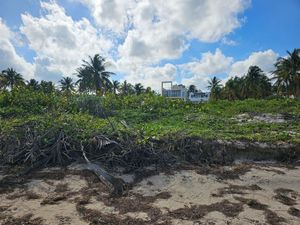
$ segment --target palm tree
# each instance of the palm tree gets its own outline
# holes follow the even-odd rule
[[[190,85],[188,89],[188,93],[195,93],[197,90],[195,85]]]
[[[46,81],[42,80],[40,84],[40,88],[42,92],[43,91],[45,93],[49,93],[47,94],[55,92],[55,87],[54,83],[50,81]]]
[[[94,91],[98,94],[102,93],[103,95],[112,85],[110,79],[109,79],[111,75],[115,74],[114,73],[106,71],[106,67],[108,64],[105,59],[105,58],[97,54],[93,57],[89,57],[89,62],[84,60],[83,63],[82,67],[77,70],[77,75],[79,78],[79,89]]]
[[[141,93],[145,91],[145,89],[142,85],[141,83],[138,83],[134,85],[134,90],[136,94],[136,95],[140,95]]]
[[[70,94],[75,90],[74,87],[74,83],[72,78],[70,77],[64,77],[59,81],[61,89],[61,90],[66,93]]]
[[[244,79],[239,77],[233,77],[235,78],[230,78],[226,83],[223,92],[224,98],[229,100],[233,100],[242,99],[241,90],[241,89],[243,85]]]
[[[123,95],[133,94],[134,92],[134,90],[132,84],[129,83],[125,80],[121,85],[120,90]]]
[[[145,91],[145,93],[150,94],[154,94],[155,92],[150,88],[152,87],[147,87]]]
[[[90,73],[89,69],[84,67],[81,67],[76,70],[77,72],[77,77],[79,78],[76,83],[76,85],[80,86],[78,88],[79,93],[80,92],[90,92],[94,90],[95,90],[94,85],[92,73]]]
[[[241,91],[244,98],[264,98],[270,95],[272,86],[268,78],[258,66],[250,66],[246,75],[244,78],[244,80]]]
[[[112,86],[113,92],[116,96],[118,89],[119,91],[120,86],[120,82],[116,80],[115,79],[112,83]]]
[[[208,84],[207,88],[210,89],[211,94],[210,95],[211,100],[215,100],[220,99],[222,85],[220,84],[221,82],[221,80],[214,76],[211,80],[208,81],[209,86]]]
[[[9,68],[7,69],[2,71],[2,76],[4,87],[10,87],[11,91],[15,86],[19,86],[24,84],[24,80],[21,74],[17,73],[13,68]]]
[[[300,49],[295,49],[291,52],[287,51],[288,55],[286,58],[282,57],[278,59],[275,65],[276,69],[273,73],[276,76],[274,77],[277,81],[275,83],[279,90],[285,89],[286,95],[291,94],[295,96],[299,101],[300,99]]]
[[[39,82],[38,81],[34,79],[29,79],[31,80],[27,81],[27,87],[35,91],[39,90],[40,86],[39,88]]]

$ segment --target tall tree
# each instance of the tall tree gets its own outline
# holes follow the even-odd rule
[[[134,85],[134,88],[136,95],[140,95],[141,93],[145,91],[145,89],[141,83],[138,83]]]
[[[34,79],[29,79],[31,80],[27,81],[27,85],[26,86],[32,90],[36,91],[39,90],[40,86],[39,87],[39,82],[38,81]]]
[[[121,85],[120,88],[121,94],[126,95],[130,94],[134,94],[134,92],[133,85],[129,83],[125,80]]]
[[[54,83],[50,81],[46,81],[42,80],[40,84],[40,88],[42,92],[43,91],[45,93],[49,93],[47,94],[55,92],[55,87]]]
[[[92,73],[90,72],[88,68],[82,67],[81,67],[76,70],[77,72],[77,77],[79,78],[76,83],[77,86],[78,84],[78,91],[81,92],[90,92],[94,90],[95,90],[94,85]]]
[[[221,84],[221,80],[214,76],[215,77],[211,78],[212,79],[208,81],[209,86],[208,84],[207,88],[210,89],[210,99],[212,100],[216,100],[220,99],[221,95],[221,90],[222,86]]]
[[[155,91],[152,90],[151,87],[147,87],[145,91],[145,93],[150,94],[155,94]]]
[[[275,84],[278,88],[280,90],[284,89],[286,93],[287,94],[291,94],[295,96],[299,101],[300,99],[300,49],[295,49],[291,52],[287,51],[288,54],[287,57],[282,57],[278,59],[275,65],[276,69],[274,72],[276,81]]]
[[[118,89],[119,91],[120,86],[120,82],[116,80],[115,79],[112,83],[112,89],[114,94],[117,94]]]
[[[93,57],[89,57],[89,62],[84,60],[83,63],[82,67],[77,70],[77,74],[79,78],[79,89],[94,91],[98,94],[104,94],[112,85],[110,80],[110,76],[114,74],[114,73],[106,71],[106,68],[108,64],[105,59],[105,58],[97,54]]]
[[[190,93],[195,93],[197,90],[195,85],[190,85],[188,89],[188,96],[189,94]]]
[[[72,78],[70,77],[64,77],[59,81],[61,89],[64,93],[70,94],[75,91],[74,85],[75,87],[75,85]]]
[[[223,96],[225,99],[232,100],[236,100],[241,99],[243,98],[241,94],[241,90],[243,85],[244,79],[239,77],[233,77],[235,78],[231,78],[227,81],[223,90]]]
[[[250,66],[246,75],[244,78],[244,80],[242,88],[242,94],[244,98],[264,98],[270,95],[272,86],[268,78],[258,66]]]
[[[9,68],[7,69],[2,71],[2,74],[3,84],[5,88],[8,87],[12,90],[14,87],[19,86],[24,84],[24,80],[21,74],[17,73],[13,68]]]

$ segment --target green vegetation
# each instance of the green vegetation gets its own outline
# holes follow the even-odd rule
[[[283,99],[261,100],[248,99],[243,101],[230,101],[226,100],[209,102],[202,104],[194,104],[178,100],[171,100],[152,94],[128,95],[117,96],[109,93],[105,97],[88,95],[66,95],[62,93],[45,93],[41,91],[34,91],[26,87],[0,93],[0,134],[18,134],[18,129],[26,124],[36,124],[37,128],[44,132],[51,129],[63,130],[72,137],[81,138],[88,138],[95,134],[105,134],[111,136],[118,134],[131,132],[135,134],[139,141],[145,141],[150,138],[159,139],[176,133],[208,139],[240,140],[265,141],[277,141],[300,142],[300,102],[292,99]],[[286,121],[272,123],[263,120],[256,120],[254,116],[264,116],[261,114],[282,114]],[[240,118],[241,113],[244,118]]]
[[[214,77],[209,81],[209,88],[211,92],[211,100],[225,99],[230,100],[242,100],[250,98],[261,99],[265,99],[271,96],[283,96],[287,97],[292,96],[300,101],[300,49],[295,49],[292,53],[287,51],[288,55],[286,58],[279,58],[275,64],[275,71],[269,71],[274,75],[272,79],[269,79],[263,71],[257,66],[250,66],[248,71],[246,75],[240,76],[231,77],[226,83],[224,87],[222,87],[221,82],[218,78]],[[272,80],[276,82],[272,85]]]
[[[134,136],[134,141],[145,143],[149,140],[157,140],[177,134],[207,139],[269,141],[300,142],[300,101],[286,97],[291,95],[298,96],[299,88],[299,57],[300,50],[296,49],[285,58],[280,58],[276,64],[275,80],[274,86],[258,66],[251,66],[245,76],[232,78],[222,87],[219,79],[215,77],[208,82],[212,93],[210,102],[199,105],[179,100],[172,100],[159,96],[152,91],[150,87],[145,88],[139,83],[132,85],[125,80],[122,84],[109,78],[115,74],[106,70],[107,62],[103,57],[96,55],[83,63],[77,70],[78,79],[75,83],[71,77],[63,77],[59,82],[61,89],[57,89],[52,81],[43,81],[39,82],[33,79],[25,82],[21,75],[11,68],[4,70],[0,76],[0,139],[6,135],[24,135],[24,127],[33,126],[36,131],[43,133],[49,130],[62,131],[67,135],[78,141],[84,141],[95,135],[102,134],[120,138],[129,134]],[[189,88],[189,92],[194,92],[197,88],[193,85]]]

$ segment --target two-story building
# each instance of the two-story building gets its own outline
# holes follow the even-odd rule
[[[195,102],[196,103],[205,102],[209,100],[210,93],[208,92],[197,91],[189,93],[187,88],[183,85],[182,84],[176,85],[178,84],[175,85],[174,86],[172,81],[165,81],[163,82],[162,83],[162,96],[170,98],[178,98],[187,101]],[[168,87],[166,89],[166,85],[167,83]]]

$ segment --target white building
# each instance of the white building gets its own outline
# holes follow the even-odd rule
[[[173,81],[166,81],[162,82],[162,96],[172,98],[178,98],[186,100],[187,96],[187,92],[188,92],[187,88],[183,85],[181,84],[177,85],[173,85],[172,82]],[[170,86],[169,88],[165,88],[164,85],[165,84],[170,84]]]
[[[162,83],[162,96],[170,98],[179,98],[188,101],[194,102],[196,103],[205,102],[209,100],[210,93],[206,92],[202,92],[200,91],[188,93],[188,89],[183,85],[181,84],[177,85],[173,85],[172,81],[165,81],[163,82]],[[168,88],[165,87],[166,84],[169,84]]]

